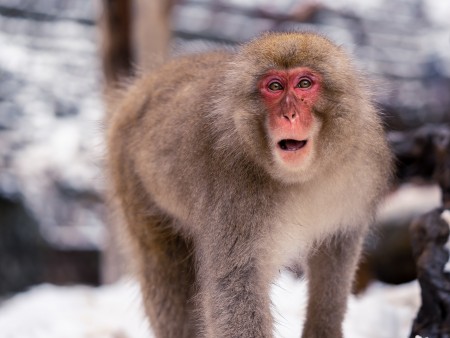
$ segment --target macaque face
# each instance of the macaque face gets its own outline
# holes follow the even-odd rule
[[[321,91],[321,79],[320,75],[306,67],[299,67],[294,69],[284,70],[271,70],[262,76],[258,84],[258,88],[268,112],[266,119],[267,130],[271,151],[276,163],[283,168],[291,172],[304,169],[312,159],[320,122],[312,113],[312,109]]]

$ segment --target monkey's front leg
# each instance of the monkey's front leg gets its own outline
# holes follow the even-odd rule
[[[364,231],[355,232],[337,235],[321,244],[311,256],[308,262],[308,283],[309,293],[307,314],[302,336],[304,338],[343,338],[342,325],[347,306],[347,299],[351,289],[354,275],[360,255],[361,247]]]
[[[206,337],[211,338],[272,338],[272,321],[270,310],[269,288],[270,284],[262,268],[260,254],[251,241],[246,241],[242,235],[230,235],[213,238],[210,236],[204,243],[198,260],[199,266],[202,302],[204,311],[204,321]]]

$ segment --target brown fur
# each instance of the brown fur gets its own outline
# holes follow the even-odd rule
[[[385,141],[378,111],[373,106],[363,80],[344,52],[326,39],[314,34],[268,34],[245,45],[236,54],[221,52],[189,56],[171,61],[157,71],[140,79],[129,91],[111,118],[108,130],[109,167],[114,188],[123,210],[134,251],[133,259],[138,263],[146,310],[157,337],[249,337],[273,337],[268,288],[282,265],[303,264],[308,278],[310,294],[303,338],[342,338],[341,324],[345,313],[346,301],[359,255],[362,238],[373,218],[376,205],[386,189],[391,169],[391,157]],[[255,85],[260,77],[269,69],[280,69],[306,65],[323,76],[323,92],[314,107],[314,114],[321,123],[314,160],[299,172],[287,173],[276,166],[267,145],[266,111]]]

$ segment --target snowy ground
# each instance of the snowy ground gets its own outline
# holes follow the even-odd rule
[[[19,294],[0,305],[0,338],[152,338],[142,311],[139,289],[133,280],[122,281],[113,285],[96,288],[82,286],[64,287],[45,285],[38,286],[25,293]],[[378,283],[372,284],[365,293],[358,297],[350,296],[349,308],[344,325],[345,338],[393,338],[408,337],[413,320],[420,305],[420,290],[416,281],[402,286],[389,286]],[[290,274],[284,273],[274,285],[272,291],[273,311],[276,321],[276,338],[299,338],[306,304],[306,283],[294,279]],[[440,204],[440,190],[435,186],[420,186],[405,185],[387,200],[380,213],[381,218],[391,218],[399,214],[409,214],[413,211],[421,213],[427,212]]]
[[[147,327],[141,307],[139,291],[136,284],[131,281],[123,281],[113,285],[96,288],[79,286],[69,287],[59,287],[48,285],[38,286],[26,293],[20,294],[6,302],[0,309],[0,337],[5,338],[147,338],[152,337]],[[349,308],[344,327],[346,338],[396,338],[408,336],[412,321],[419,306],[419,287],[415,282],[397,287],[376,284],[370,287],[365,294],[359,297],[352,296],[349,303]],[[273,288],[272,296],[276,321],[276,338],[299,338],[306,301],[305,294],[305,283],[294,279],[289,274],[283,274],[280,279]]]

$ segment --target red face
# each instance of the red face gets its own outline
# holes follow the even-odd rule
[[[295,69],[285,70],[272,70],[266,73],[259,82],[259,89],[269,113],[268,120],[268,132],[277,157],[288,166],[297,166],[304,162],[312,150],[314,133],[318,127],[318,123],[312,113],[312,108],[318,97],[320,90],[321,79],[319,75],[307,68],[300,67]]]

